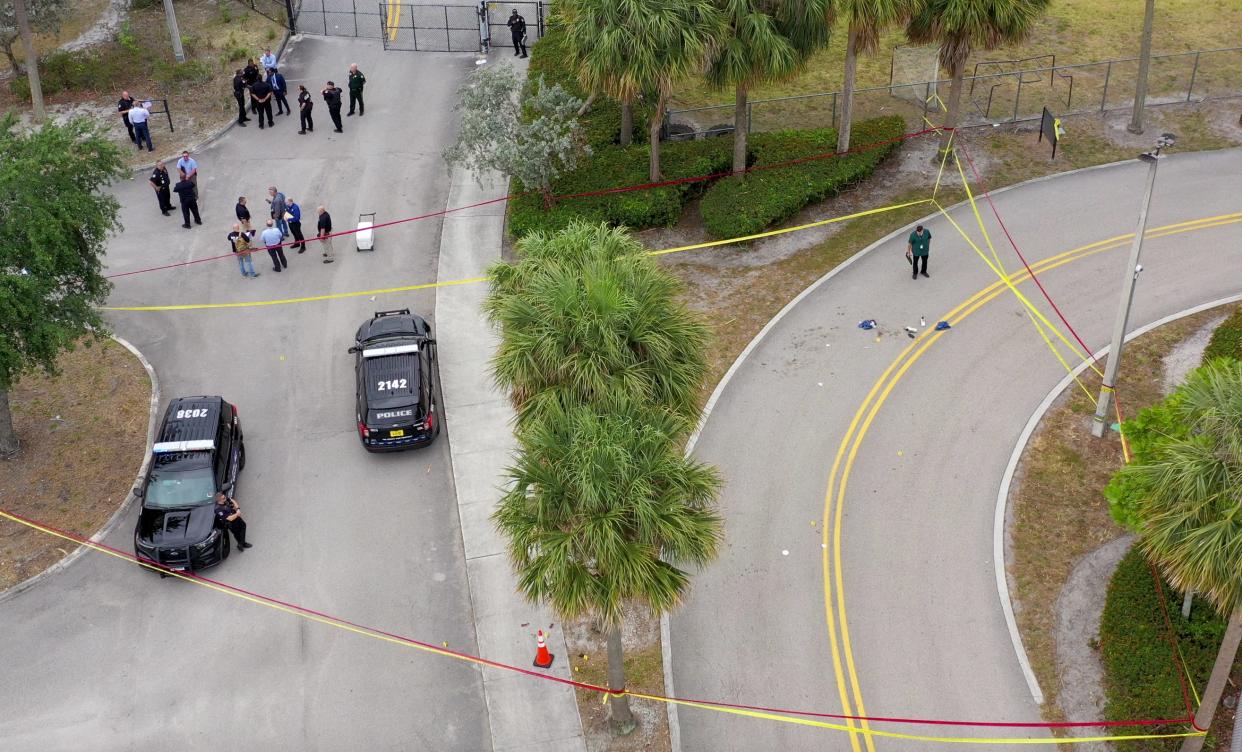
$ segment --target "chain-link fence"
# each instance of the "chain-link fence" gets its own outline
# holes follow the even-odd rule
[[[1138,58],[1126,58],[1093,63],[993,71],[1028,61],[999,61],[975,68],[981,73],[964,78],[960,127],[965,127],[1037,120],[1044,107],[1061,116],[1129,109],[1133,104],[1138,68]],[[1147,106],[1200,102],[1242,96],[1242,46],[1185,53],[1152,56],[1148,77]],[[912,130],[942,121],[941,103],[948,100],[950,80],[913,83],[893,82],[889,85],[855,90],[854,120],[886,115],[902,115]],[[840,114],[840,94],[832,92],[751,101],[747,106],[750,131],[768,131],[792,128],[837,127]],[[734,104],[724,104],[698,108],[670,109],[666,122],[673,132],[704,134],[721,125],[733,126]]]

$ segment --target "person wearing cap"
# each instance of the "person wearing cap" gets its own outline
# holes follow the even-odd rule
[[[527,57],[527,49],[525,44],[526,28],[526,23],[523,17],[519,14],[518,10],[514,7],[506,25],[509,27],[515,51],[514,55],[523,58]]]
[[[931,276],[927,273],[927,264],[931,237],[931,233],[920,224],[910,235],[908,239],[908,248],[906,254],[912,265],[912,278],[917,280],[920,274],[925,277]]]

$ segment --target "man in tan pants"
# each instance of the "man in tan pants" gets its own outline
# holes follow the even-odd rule
[[[332,263],[334,260],[331,235],[332,233],[332,221],[330,215],[322,204],[317,210],[318,215],[317,230],[317,237],[319,238],[323,255],[323,263]]]

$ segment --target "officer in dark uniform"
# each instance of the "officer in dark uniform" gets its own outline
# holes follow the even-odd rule
[[[527,49],[524,41],[526,34],[526,23],[523,17],[518,13],[517,9],[513,9],[507,24],[510,30],[515,51],[515,56],[519,56],[523,58],[527,58]]]
[[[216,496],[215,516],[217,526],[232,533],[237,542],[239,551],[251,548],[252,544],[246,542],[246,522],[242,519],[240,509],[236,501],[221,491]]]
[[[299,85],[299,92],[298,99],[301,130],[297,132],[302,135],[308,132],[313,132],[313,119],[312,115],[313,105],[313,100],[311,95],[304,85]]]
[[[241,68],[237,69],[233,81],[233,90],[238,109],[238,114],[237,125],[244,127],[249,119],[246,112],[245,101],[245,94],[246,86]]]
[[[246,88],[251,87],[260,78],[258,67],[253,59],[248,59],[247,64],[242,70],[243,82]],[[249,112],[257,114],[258,110],[258,104],[251,97]]]
[[[132,143],[137,144],[138,140],[135,134],[133,126],[129,119],[128,113],[135,105],[135,98],[130,95],[128,91],[122,91],[121,96],[119,100],[117,109],[120,113],[124,124],[127,129],[129,137]]]
[[[343,127],[340,112],[342,104],[341,99],[342,90],[338,87],[332,81],[328,81],[326,86],[321,92],[324,100],[328,108],[330,116],[335,126],[335,132],[339,133],[343,132]]]
[[[168,216],[169,212],[174,209],[170,201],[170,178],[162,160],[156,162],[149,180],[156,194],[160,210],[164,216]]]
[[[173,191],[177,193],[179,197],[181,210],[183,217],[183,227],[191,230],[190,219],[192,213],[195,224],[202,225],[197,200],[197,190],[195,184],[187,178],[183,178],[173,187]]]

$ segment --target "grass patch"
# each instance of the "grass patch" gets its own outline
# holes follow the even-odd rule
[[[1218,357],[1231,357],[1242,361],[1242,308],[1240,308],[1218,326],[1214,331],[1204,353],[1204,362]]]
[[[988,52],[978,50],[968,59],[968,71],[979,61],[1016,59],[1053,54],[1058,65],[1083,63],[1137,56],[1144,8],[1144,0],[1059,0],[1036,22],[1027,41]],[[1242,4],[1225,0],[1164,0],[1157,4],[1153,30],[1154,52],[1160,54],[1238,46],[1236,28],[1242,28]],[[751,92],[752,100],[840,90],[842,81],[846,35],[843,29],[835,29],[828,47],[811,58],[802,74],[788,81],[757,86]],[[888,85],[893,47],[906,43],[901,30],[891,30],[880,38],[879,53],[859,58],[857,76],[858,88]],[[718,91],[699,80],[688,80],[679,88],[674,100],[679,108],[721,104],[729,99],[728,93]],[[1229,60],[1205,58],[1199,74],[1214,77],[1218,68],[1222,75],[1235,69],[1241,57],[1235,53]],[[1188,64],[1179,61],[1169,73],[1184,89],[1189,73]],[[865,109],[873,105],[865,96],[859,105]]]
[[[1178,655],[1167,639],[1168,630],[1157,587],[1163,591],[1179,653],[1190,681],[1197,687],[1203,687],[1211,670],[1227,623],[1205,603],[1199,601],[1187,620],[1176,606],[1178,595],[1168,584],[1154,577],[1143,554],[1136,545],[1122,559],[1110,582],[1100,628],[1100,647],[1105,670],[1106,720],[1185,717],[1188,712],[1179,677]],[[1181,739],[1146,740],[1144,750],[1173,750],[1180,746]],[[1184,730],[1184,725],[1148,727],[1153,734],[1176,733]]]
[[[21,378],[9,392],[15,428],[22,442],[22,451],[16,459],[0,461],[0,497],[9,510],[85,536],[93,535],[124,501],[142,461],[145,450],[151,386],[144,367],[128,350],[109,339],[62,354],[58,360],[61,376],[50,378],[38,372]],[[71,545],[16,524],[0,521],[0,591],[44,570],[72,550]]]

